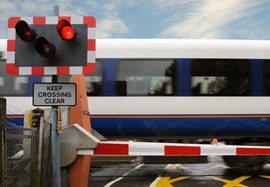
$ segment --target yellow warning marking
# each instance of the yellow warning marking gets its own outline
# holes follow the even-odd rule
[[[174,186],[170,183],[172,183],[183,180],[188,178],[190,177],[183,176],[182,177],[178,177],[176,178],[170,179],[170,177],[159,177],[159,179],[156,184],[155,187],[172,187]]]
[[[27,125],[29,125],[26,127],[31,128],[32,126],[32,122],[33,114],[33,110],[32,109],[28,111],[28,121]]]
[[[226,184],[222,187],[248,187],[248,186],[241,184],[240,183],[249,178],[251,177],[249,176],[242,176],[233,180],[224,179],[217,177],[212,176],[211,178],[217,181],[219,181],[224,183]]]
[[[264,175],[260,175],[260,177],[268,179],[270,179],[270,176]]]

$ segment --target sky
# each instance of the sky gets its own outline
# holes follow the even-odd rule
[[[89,15],[95,17],[97,22],[96,38],[190,38],[195,39],[199,38],[216,39],[270,39],[270,0],[1,0],[0,7],[0,38],[7,38],[7,21],[9,16],[53,16],[53,5],[59,5],[60,9],[60,15],[73,15],[84,16]]]

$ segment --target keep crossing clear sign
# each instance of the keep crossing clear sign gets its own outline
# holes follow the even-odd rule
[[[76,104],[76,84],[74,83],[35,83],[33,87],[33,105],[36,106],[75,106]]]

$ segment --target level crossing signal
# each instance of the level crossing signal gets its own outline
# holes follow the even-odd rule
[[[8,74],[17,75],[60,75],[83,74],[88,75],[94,73],[95,69],[95,18],[90,16],[78,17],[58,16],[60,17],[10,17],[8,23],[8,28],[7,72]]]

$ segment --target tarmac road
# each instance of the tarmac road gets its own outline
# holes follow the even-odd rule
[[[208,187],[270,187],[270,164],[265,165],[261,171],[254,173],[238,173],[231,169],[223,163],[222,158],[216,156],[209,158],[209,162],[204,164],[141,164],[139,163],[115,165],[108,165],[93,169],[90,175],[89,182],[89,186],[94,187],[165,187],[199,187],[197,186]]]

